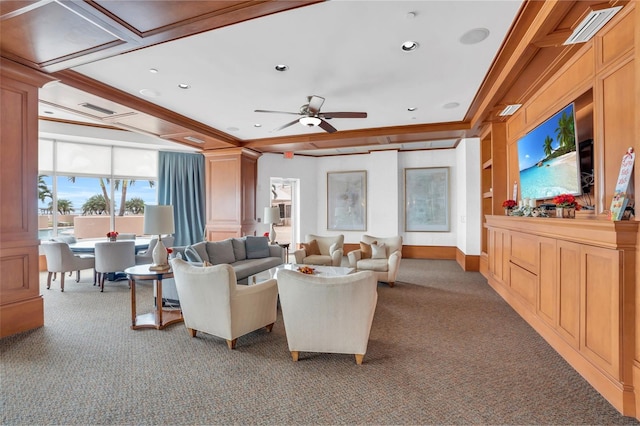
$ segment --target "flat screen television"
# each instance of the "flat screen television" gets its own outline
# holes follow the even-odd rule
[[[522,199],[526,198],[539,200],[548,199],[560,194],[581,195],[580,164],[576,148],[576,140],[577,136],[575,118],[574,104],[571,103],[521,138],[517,143],[520,183],[520,194]]]

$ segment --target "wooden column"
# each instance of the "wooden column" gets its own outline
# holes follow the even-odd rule
[[[206,174],[206,223],[205,234],[208,241],[217,241],[232,237],[239,237],[247,235],[255,235],[256,229],[256,195],[257,173],[257,160],[261,154],[247,149],[238,148],[204,151]]]
[[[0,59],[0,137],[1,141],[0,160],[0,338],[44,325],[43,299],[39,292],[39,268],[37,208],[38,144],[38,88],[53,80],[44,74],[7,60]]]

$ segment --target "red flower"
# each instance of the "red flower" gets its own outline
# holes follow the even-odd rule
[[[556,206],[561,207],[575,207],[577,211],[578,210],[580,209],[579,205],[576,201],[574,196],[570,194],[561,194],[555,197],[554,196],[553,202]]]
[[[265,237],[269,237],[269,232],[266,232],[262,235]]]
[[[170,254],[174,251],[173,250],[172,248],[166,248],[167,253]]]
[[[114,238],[118,236],[120,234],[116,231],[111,231],[106,234],[106,236],[110,238]]]
[[[502,207],[505,208],[512,208],[516,206],[516,201],[514,200],[508,199],[510,200],[506,200],[502,203]]]

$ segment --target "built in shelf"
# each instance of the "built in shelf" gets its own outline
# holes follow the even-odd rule
[[[483,198],[492,198],[493,196],[493,192],[490,191],[488,192],[483,193]]]
[[[482,168],[485,169],[491,168],[492,166],[492,159],[490,159],[488,160],[482,164]]]

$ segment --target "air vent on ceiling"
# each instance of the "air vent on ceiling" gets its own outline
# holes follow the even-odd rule
[[[581,43],[588,41],[623,7],[621,6],[611,7],[611,8],[596,10],[592,10],[585,18],[575,29],[571,35],[563,44],[566,45]]]
[[[195,143],[203,144],[204,142],[205,141],[192,136],[185,136],[184,139]]]
[[[115,112],[111,110],[102,107],[89,103],[81,103],[80,106],[99,112],[104,114],[111,115],[115,114]]]
[[[515,113],[522,105],[520,104],[512,104],[507,106],[498,114],[501,116],[509,116]]]

